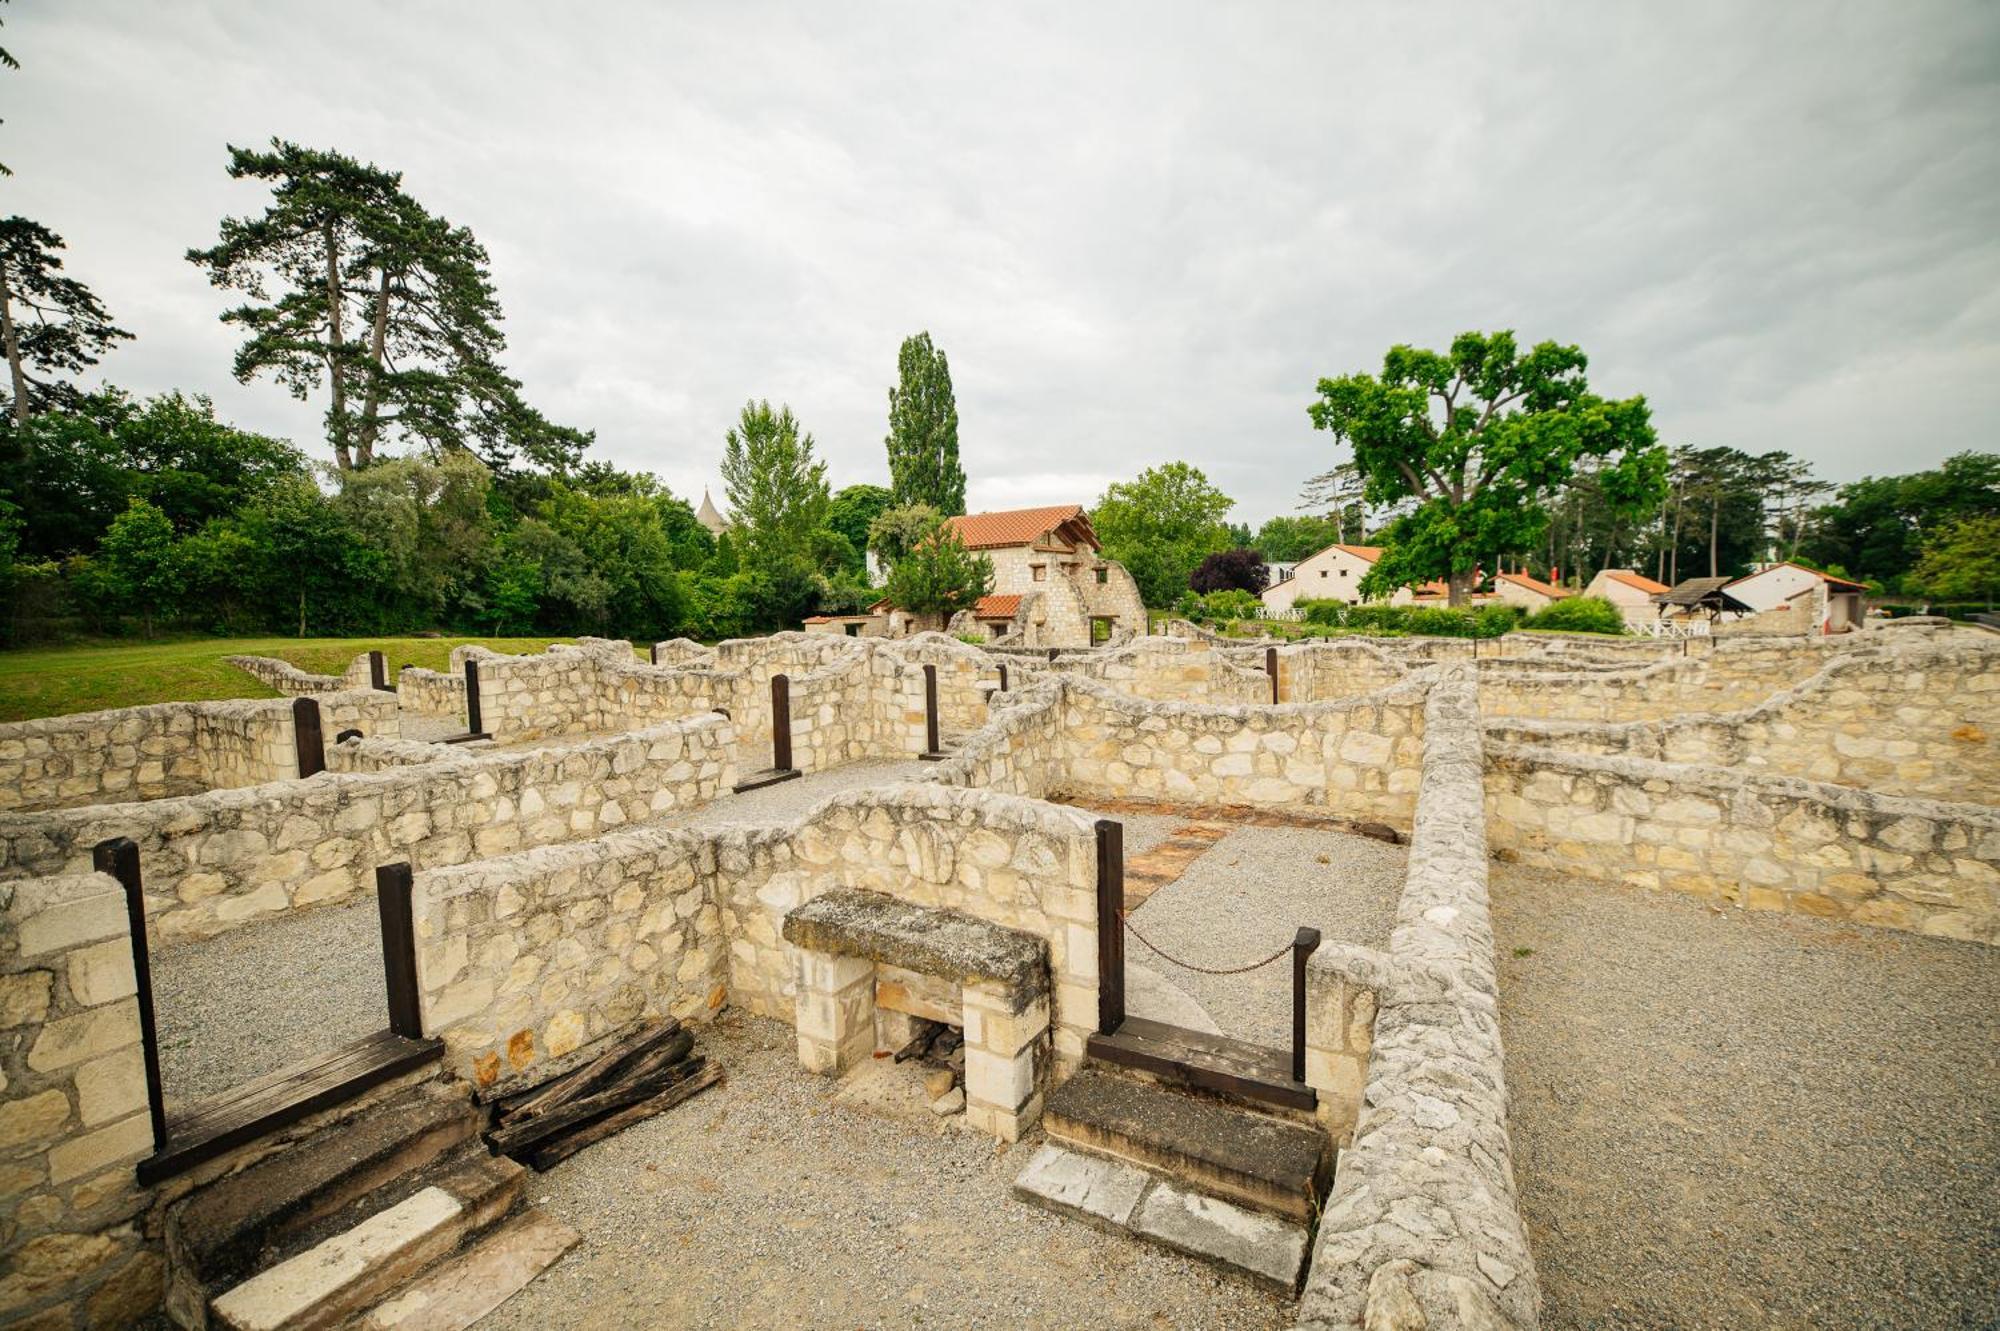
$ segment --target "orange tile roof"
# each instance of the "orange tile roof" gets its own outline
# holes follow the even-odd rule
[[[1521,573],[1502,572],[1496,575],[1496,580],[1502,580],[1531,590],[1551,599],[1562,599],[1575,594],[1567,589],[1561,588]]]
[[[989,595],[979,598],[974,607],[974,614],[976,619],[1012,619],[1017,612],[1021,598],[1017,593],[1004,595]]]
[[[1745,575],[1726,585],[1733,586],[1750,580],[1780,567],[1791,567],[1811,574],[1828,583],[1857,591],[1867,591],[1866,585],[1822,571],[1792,560],[1787,560],[1772,564],[1753,573]]]
[[[1096,549],[1101,546],[1081,505],[1064,505],[957,516],[947,519],[947,525],[958,534],[970,551],[1031,544],[1044,533],[1075,523],[1072,535]]]
[[[1651,595],[1665,594],[1671,590],[1669,587],[1628,569],[1605,569],[1604,575],[1624,584]]]
[[[1386,551],[1384,547],[1344,544],[1336,543],[1332,548],[1338,549],[1370,563],[1378,562]]]

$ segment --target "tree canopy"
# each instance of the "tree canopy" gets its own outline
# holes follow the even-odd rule
[[[958,418],[948,364],[943,350],[934,347],[927,331],[905,339],[898,355],[899,384],[889,390],[890,414],[886,445],[895,501],[900,504],[927,503],[946,517],[965,514],[966,477],[959,460]]]
[[[958,611],[969,609],[992,590],[994,569],[987,555],[969,552],[960,536],[933,507],[920,503],[889,510],[880,521],[895,534],[886,541],[898,550],[889,570],[883,594],[894,605],[942,626]]]
[[[83,395],[67,378],[97,363],[115,343],[132,337],[113,323],[100,301],[83,283],[63,273],[62,238],[44,226],[19,216],[0,219],[0,339],[9,372],[8,393],[9,412],[17,424],[26,422],[31,414],[77,403]]]
[[[591,441],[590,433],[553,424],[521,398],[520,386],[498,363],[506,345],[486,253],[469,230],[430,213],[403,190],[401,175],[336,153],[274,139],[269,150],[230,147],[229,176],[270,183],[271,205],[259,216],[223,219],[217,245],[187,253],[218,288],[243,292],[247,300],[221,317],[246,331],[233,370],[244,383],[267,373],[302,400],[328,386],[327,431],[340,470],[369,465],[386,440],[409,440],[437,456],[456,449],[472,452],[497,470],[523,463],[559,472],[574,463]]]
[[[1656,506],[1664,488],[1667,454],[1658,446],[1643,397],[1609,401],[1589,392],[1582,350],[1547,341],[1521,353],[1511,332],[1460,334],[1446,355],[1401,344],[1389,350],[1380,375],[1356,374],[1320,380],[1310,419],[1352,449],[1368,503],[1386,506],[1413,499],[1415,507],[1393,520],[1381,536],[1388,550],[1359,584],[1365,593],[1384,596],[1405,585],[1438,579],[1448,581],[1452,606],[1466,605],[1482,555],[1533,545],[1549,522],[1543,501],[1575,474],[1580,461],[1591,458],[1602,504],[1637,516]]]
[[[1189,586],[1192,591],[1202,594],[1234,590],[1255,594],[1264,590],[1268,581],[1266,561],[1262,553],[1254,549],[1239,548],[1208,555],[1190,576]]]
[[[1229,548],[1231,538],[1224,521],[1234,502],[1213,485],[1199,469],[1178,460],[1144,470],[1134,481],[1111,484],[1089,515],[1107,556],[1121,562],[1134,577],[1146,605],[1156,607],[1171,605],[1189,586],[1189,577],[1206,556]]]

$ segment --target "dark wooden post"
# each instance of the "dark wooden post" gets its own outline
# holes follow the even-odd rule
[[[789,677],[784,674],[774,674],[771,679],[771,701],[773,736],[773,771],[788,771],[792,769],[792,739],[789,700]]]
[[[1099,1014],[1098,1033],[1105,1035],[1115,1034],[1126,1018],[1123,908],[1124,892],[1123,824],[1106,818],[1095,823],[1098,850],[1097,897]]]
[[[1052,647],[1048,651],[1048,661],[1053,664],[1057,659],[1059,649]]]
[[[1305,1078],[1306,1056],[1306,1041],[1307,967],[1308,959],[1322,941],[1319,930],[1301,927],[1297,932],[1292,950],[1293,978],[1292,1079],[1302,1083]]]
[[[936,666],[927,662],[923,667],[925,700],[925,748],[922,756],[928,759],[940,756],[940,742]]]
[[[1276,705],[1280,700],[1279,667],[1277,648],[1273,646],[1266,649],[1265,658],[1265,667],[1270,682],[1271,702]]]
[[[1008,666],[1003,662],[998,665],[999,691],[1003,692],[1008,691],[1009,683]]]
[[[483,730],[479,682],[479,673],[477,660],[468,658],[463,665],[467,696],[466,714],[467,718],[467,733],[473,735],[481,734]]]
[[[393,691],[387,680],[386,660],[383,652],[379,650],[372,650],[368,652],[372,688],[377,691]]]
[[[145,907],[138,848],[132,839],[121,837],[98,843],[92,851],[93,868],[116,879],[124,890],[131,944],[144,1069],[154,1150],[164,1150],[167,1139],[165,1101],[159,1061],[157,1027],[151,981]]]
[[[376,876],[390,1031],[410,1039],[422,1039],[421,1007],[418,986],[415,930],[412,910],[413,870],[407,861],[378,866]]]
[[[294,698],[292,706],[298,774],[302,779],[325,771],[324,739],[318,700],[308,696]]]
[[[649,644],[649,657],[651,665],[658,666],[658,643]]]

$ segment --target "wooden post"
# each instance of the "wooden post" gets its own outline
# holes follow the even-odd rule
[[[421,1005],[418,987],[415,930],[412,910],[413,870],[407,861],[378,866],[376,873],[377,891],[390,1029],[394,1034],[412,1039],[422,1039]]]
[[[294,698],[292,706],[298,775],[302,778],[313,776],[325,770],[324,739],[318,701],[308,695]]]
[[[124,891],[133,962],[144,1071],[153,1144],[156,1151],[165,1149],[167,1132],[164,1090],[160,1071],[156,1017],[151,982],[145,908],[138,848],[130,838],[118,837],[97,844],[92,851],[93,869],[117,879]]]
[[[483,729],[479,683],[479,673],[477,660],[468,658],[463,665],[467,696],[467,733],[473,735],[481,734]]]
[[[1126,1020],[1123,916],[1124,886],[1123,829],[1119,822],[1103,818],[1095,824],[1098,851],[1097,900],[1099,1016],[1098,1034],[1114,1035]]]
[[[368,654],[370,667],[371,687],[377,691],[394,691],[387,681],[386,660],[382,650],[370,650]]]
[[[936,666],[927,662],[923,667],[925,699],[925,745],[924,756],[931,757],[940,754],[940,740],[938,710]]]
[[[649,658],[652,665],[658,666],[658,643],[649,644]]]
[[[1009,681],[1007,664],[1003,662],[998,665],[999,691],[1003,692],[1008,691]]]
[[[1297,1082],[1305,1081],[1306,1045],[1307,961],[1322,941],[1319,930],[1301,927],[1297,932],[1292,950],[1293,978],[1292,1079]]]
[[[792,739],[789,700],[789,677],[784,674],[774,674],[770,680],[773,735],[773,771],[788,771],[792,769]]]
[[[1266,671],[1270,681],[1271,701],[1274,705],[1280,702],[1279,666],[1277,648],[1273,646],[1266,649],[1265,658]]]

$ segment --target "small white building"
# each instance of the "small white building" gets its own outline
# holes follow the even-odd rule
[[[1532,613],[1573,595],[1572,591],[1537,579],[1525,573],[1504,572],[1495,575],[1493,594],[1495,599],[1502,603],[1519,607]]]
[[[1806,633],[1833,634],[1864,628],[1865,585],[1790,561],[1769,564],[1725,586],[1730,595],[1759,613],[1787,608],[1802,609]]]
[[[1605,569],[1599,571],[1586,586],[1583,594],[1608,600],[1617,606],[1627,626],[1633,627],[1659,619],[1660,607],[1656,599],[1672,590],[1665,585],[1629,569]]]
[[[1266,588],[1260,595],[1266,609],[1284,611],[1293,609],[1297,601],[1323,599],[1343,601],[1348,604],[1362,604],[1363,598],[1358,590],[1359,582],[1384,553],[1381,547],[1341,544],[1334,544],[1307,557],[1293,566],[1291,576]]]

